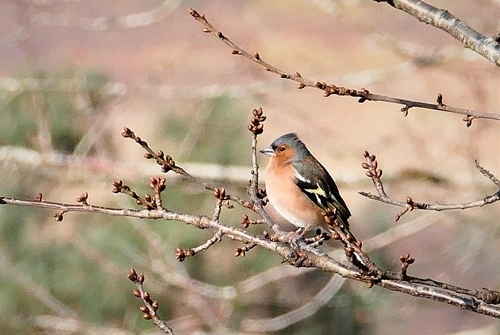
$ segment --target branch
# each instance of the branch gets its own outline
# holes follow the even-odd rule
[[[267,224],[273,231],[274,235],[265,232],[261,237],[242,229],[228,225],[220,220],[220,211],[224,203],[231,198],[222,188],[213,188],[214,195],[217,199],[214,212],[211,216],[180,213],[169,210],[162,204],[161,193],[165,188],[165,178],[150,178],[149,185],[154,192],[154,196],[147,194],[141,198],[121,181],[113,183],[113,192],[126,194],[134,199],[144,209],[117,208],[90,205],[88,193],[84,191],[77,199],[78,204],[73,204],[45,201],[41,193],[33,201],[6,197],[0,197],[0,204],[22,205],[57,210],[55,217],[57,221],[61,221],[66,213],[73,212],[99,213],[116,216],[183,222],[196,228],[213,232],[213,237],[203,244],[193,249],[194,253],[205,250],[223,238],[227,238],[244,243],[244,248],[238,248],[235,256],[242,256],[252,248],[259,246],[280,255],[284,261],[296,267],[307,267],[338,274],[342,277],[366,283],[370,286],[376,285],[391,290],[418,297],[430,299],[496,318],[500,318],[500,293],[489,289],[472,290],[429,279],[424,279],[407,275],[408,266],[415,261],[409,254],[400,257],[401,265],[399,272],[383,271],[370,261],[365,252],[361,249],[362,243],[349,231],[337,226],[335,239],[339,239],[344,245],[344,249],[349,260],[349,254],[362,257],[358,261],[350,260],[357,268],[341,263],[315,247],[318,243],[308,244],[302,239],[292,242],[287,238],[288,234],[284,232],[269,219],[263,207],[265,202],[263,191],[258,188],[258,168],[256,152],[257,135],[262,133],[264,117],[261,109],[255,109],[252,120],[248,128],[253,133],[252,142],[252,159],[253,171],[249,191],[253,205],[250,209],[260,214]],[[176,164],[171,157],[160,152],[156,153],[151,150],[148,145],[130,130],[126,129],[123,136],[132,138],[147,151],[146,159],[154,158],[164,171],[174,171],[186,176],[192,181],[207,188],[206,184],[199,181]],[[364,153],[368,161],[363,167],[367,169],[372,179],[376,178],[380,179],[381,173],[374,156]],[[139,295],[147,305],[140,309],[152,319],[156,308],[154,302],[147,299],[147,295],[139,291]],[[498,185],[500,182],[487,170],[480,167],[480,171],[491,179]],[[332,224],[336,228],[335,213],[326,213]],[[247,201],[242,200],[236,203],[246,208]],[[163,330],[163,321],[158,319],[156,324]],[[132,276],[131,280],[141,282],[140,278]]]
[[[181,5],[182,0],[163,0],[160,5],[150,10],[116,17],[108,17],[104,16],[98,17],[86,17],[81,18],[66,14],[49,12],[42,12],[35,15],[30,19],[34,22],[41,26],[50,25],[64,27],[77,28],[89,31],[94,31],[101,32],[110,30],[129,29],[150,25],[160,21],[173,12]]]
[[[482,118],[500,121],[500,114],[482,112],[450,106],[443,104],[441,94],[438,95],[437,104],[423,102],[393,97],[371,93],[367,90],[363,88],[359,89],[348,88],[323,82],[310,80],[305,78],[298,72],[288,73],[264,61],[258,53],[251,54],[238,46],[228,38],[220,31],[213,27],[204,16],[199,14],[196,10],[190,9],[189,14],[205,27],[203,31],[211,34],[217,37],[232,49],[232,54],[242,56],[263,67],[265,70],[278,75],[282,78],[294,81],[298,83],[297,89],[302,89],[306,87],[311,87],[324,91],[324,96],[327,97],[331,95],[348,96],[359,98],[358,102],[362,103],[366,101],[380,101],[402,105],[401,112],[407,117],[409,109],[415,107],[465,115],[464,120],[469,127],[472,120]]]
[[[165,321],[158,317],[156,312],[159,307],[158,302],[152,300],[149,293],[143,289],[143,283],[145,279],[144,274],[138,275],[134,269],[130,269],[128,276],[129,279],[137,285],[137,289],[132,292],[134,296],[141,299],[144,305],[139,308],[143,315],[144,319],[150,320],[162,331],[166,334],[174,335],[173,330],[169,327]]]
[[[366,161],[361,165],[366,171],[367,169],[366,175],[371,178],[378,193],[378,195],[363,191],[357,192],[361,195],[371,199],[405,208],[395,216],[394,221],[398,221],[403,215],[415,209],[440,211],[447,210],[466,209],[485,206],[483,205],[491,204],[500,200],[500,181],[489,171],[480,166],[478,161],[475,159],[475,166],[483,175],[491,180],[498,188],[497,192],[482,199],[468,202],[453,204],[449,204],[416,202],[408,195],[406,201],[402,201],[393,199],[387,195],[380,177],[382,176],[382,170],[378,168],[378,163],[375,155],[370,155],[366,150],[364,156]]]
[[[307,246],[297,249],[285,244],[256,236],[241,229],[229,226],[205,216],[199,216],[173,212],[166,209],[123,209],[91,205],[82,203],[76,204],[69,204],[39,200],[27,200],[5,197],[0,197],[0,204],[7,204],[40,207],[50,209],[56,209],[63,213],[70,212],[77,212],[98,213],[116,216],[141,218],[146,219],[163,219],[169,221],[180,221],[200,229],[209,229],[215,233],[219,232],[233,240],[241,241],[246,244],[254,244],[281,255],[286,262],[297,267],[313,267],[321,270],[338,274],[345,278],[367,283],[414,296],[421,297],[445,303],[478,313],[500,318],[500,307],[496,306],[488,301],[494,301],[498,296],[497,292],[486,289],[482,291],[460,289],[458,294],[449,291],[456,286],[448,285],[437,285],[433,281],[411,277],[401,278],[399,273],[385,272],[381,280],[374,281],[372,277],[362,274],[358,270],[340,263],[319,250]],[[475,292],[473,297],[464,292]],[[62,214],[55,219],[62,219]],[[486,299],[478,299],[479,295]]]
[[[420,21],[431,25],[444,31],[462,43],[463,46],[469,48],[496,65],[500,67],[500,44],[492,37],[487,37],[476,31],[454,16],[447,10],[438,8],[428,4],[423,1],[411,0],[373,0],[377,2],[385,2],[393,7],[412,15]]]
[[[284,314],[275,317],[264,319],[257,319],[249,318],[242,321],[242,327],[244,331],[252,333],[266,333],[275,332],[297,323],[313,315],[322,307],[330,301],[332,297],[342,286],[345,280],[334,275],[323,288],[313,297],[300,307]]]
[[[200,181],[200,180],[189,173],[181,167],[177,166],[171,155],[166,155],[161,151],[156,152],[151,149],[146,141],[144,141],[131,130],[128,128],[124,128],[122,135],[123,137],[132,139],[142,147],[146,151],[145,158],[148,159],[155,159],[158,165],[162,167],[162,172],[165,173],[169,171],[173,171],[177,174],[182,176],[191,182],[197,183],[206,189],[216,192],[217,188],[208,183]],[[229,201],[235,202],[242,206],[252,210],[256,208],[254,203],[246,201],[237,196],[232,196],[226,193],[225,194],[226,199],[224,203],[227,207],[231,207]]]

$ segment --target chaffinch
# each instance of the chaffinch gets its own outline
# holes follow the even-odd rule
[[[303,142],[299,139],[295,133],[288,133],[275,140],[269,147],[262,150],[260,152],[271,157],[266,169],[266,190],[269,201],[280,215],[298,228],[323,227],[328,231],[332,232],[325,221],[322,212],[329,208],[336,209],[337,219],[343,228],[348,228],[348,219],[351,214],[340,194],[334,180],[320,162],[312,155]]]

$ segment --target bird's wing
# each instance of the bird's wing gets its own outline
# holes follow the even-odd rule
[[[303,169],[302,174],[296,174],[296,184],[304,194],[323,210],[328,208],[337,210],[337,215],[341,222],[347,223],[347,219],[351,216],[351,214],[340,194],[338,188],[333,179],[326,170],[321,166],[323,170],[322,173],[317,173],[312,174],[311,171],[305,170]],[[314,176],[320,176],[319,178]]]

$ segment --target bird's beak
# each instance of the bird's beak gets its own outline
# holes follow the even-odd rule
[[[270,147],[263,149],[259,151],[259,152],[263,154],[271,157],[274,156],[274,150]]]

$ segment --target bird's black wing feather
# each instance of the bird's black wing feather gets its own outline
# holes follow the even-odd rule
[[[347,220],[351,215],[351,214],[340,194],[338,188],[333,179],[329,174],[324,167],[320,165],[323,171],[316,171],[313,173],[309,170],[302,168],[300,176],[296,176],[296,184],[304,194],[323,210],[329,209],[336,209],[339,221],[347,226]]]

